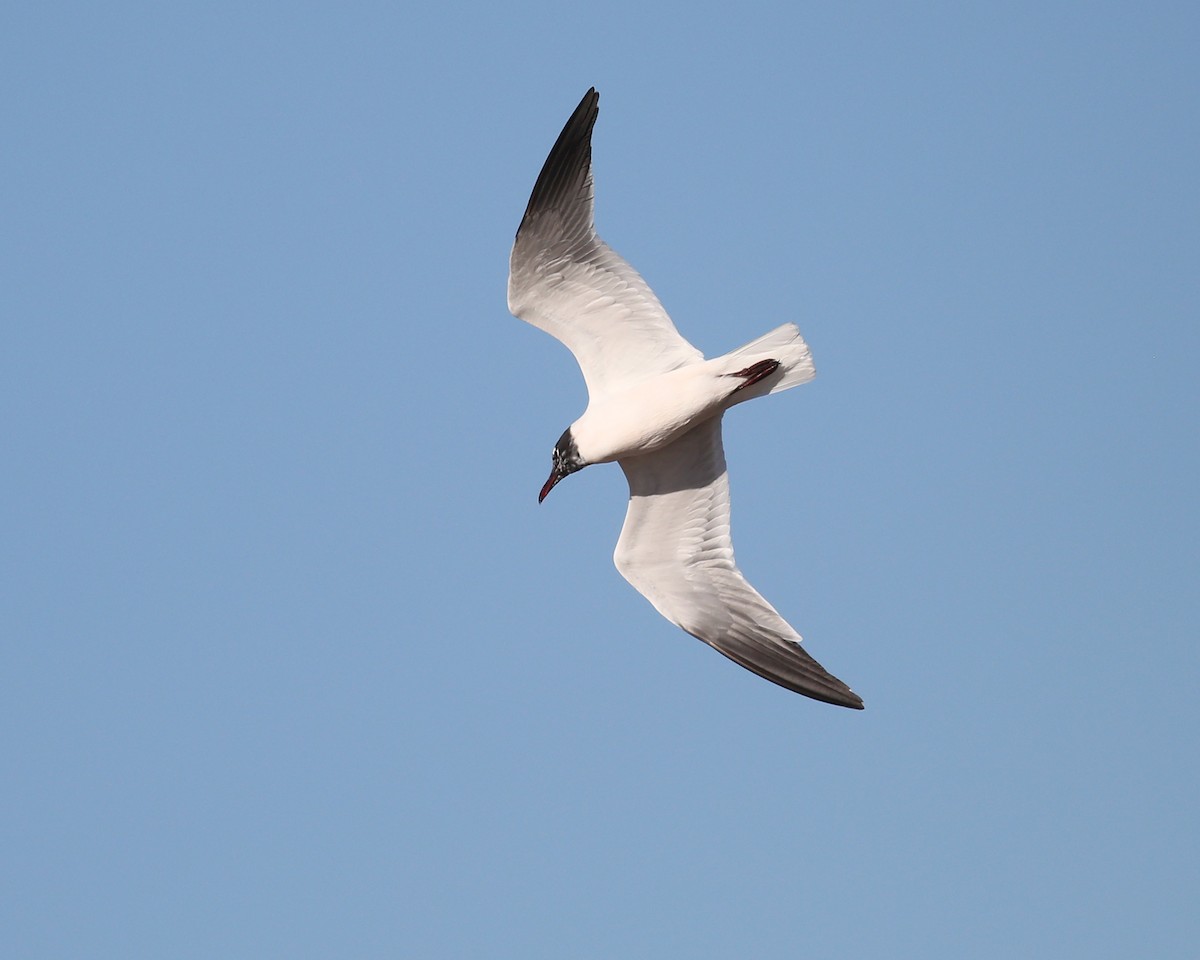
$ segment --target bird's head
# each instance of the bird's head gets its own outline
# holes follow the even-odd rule
[[[570,427],[561,436],[556,444],[552,453],[552,469],[551,474],[539,493],[538,502],[542,502],[556,484],[565,477],[583,468],[588,463],[581,457]]]

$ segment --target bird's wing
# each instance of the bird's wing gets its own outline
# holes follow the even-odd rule
[[[629,264],[596,236],[593,221],[593,181],[591,169],[591,134],[598,110],[598,94],[592,88],[584,97],[561,132],[538,177],[514,243],[510,261],[508,304],[512,313],[562,341],[576,357],[592,397],[704,359],[701,353],[681,336],[646,282]]]
[[[613,560],[622,574],[663,616],[747,669],[792,691],[832,704],[862,709],[862,699],[827,671],[800,646],[801,637],[744,578],[736,566],[730,534],[730,498],[719,416],[700,424],[667,447],[648,454],[620,461],[630,487],[630,504]]]

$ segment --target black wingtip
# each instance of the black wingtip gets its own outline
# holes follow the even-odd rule
[[[539,174],[522,220],[522,226],[543,210],[556,208],[577,196],[587,179],[591,163],[591,133],[598,115],[599,93],[592,86],[583,97],[562,129]]]
[[[746,669],[779,686],[817,701],[856,710],[866,709],[862,698],[839,679],[831,674],[798,643],[786,640],[776,641],[753,634],[739,637],[725,636],[718,639],[699,638],[723,655]]]
[[[865,710],[865,705],[862,699],[853,691],[843,685],[841,689],[828,690],[806,686],[802,688],[781,682],[773,677],[767,677],[766,679],[809,698],[832,705],[855,710]]]
[[[823,684],[819,686],[806,685],[798,686],[783,682],[777,678],[768,676],[766,679],[809,698],[832,705],[857,710],[865,710],[865,705],[862,698],[835,678],[830,676],[837,686],[831,688]]]

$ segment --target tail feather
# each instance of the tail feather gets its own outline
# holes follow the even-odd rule
[[[732,403],[739,403],[752,398],[779,392],[810,381],[816,375],[810,351],[795,324],[787,323],[726,355],[721,359],[728,361],[730,372],[745,368],[758,361],[769,359],[777,360],[780,365],[776,372],[734,395]]]

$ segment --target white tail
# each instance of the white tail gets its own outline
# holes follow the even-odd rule
[[[724,362],[728,362],[728,371],[733,372],[765,359],[774,359],[780,362],[779,370],[755,384],[733,395],[734,404],[756,397],[779,392],[810,381],[815,375],[815,369],[809,349],[795,324],[787,323],[720,358]]]

